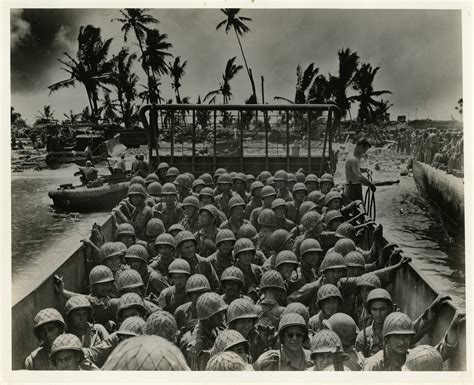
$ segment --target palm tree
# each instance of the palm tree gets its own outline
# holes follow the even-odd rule
[[[294,101],[288,98],[279,96],[274,97],[275,100],[283,100],[288,102],[292,104],[305,104],[310,103],[309,95],[308,90],[311,90],[311,87],[314,83],[316,76],[319,71],[319,69],[315,67],[314,63],[310,63],[304,72],[302,72],[301,64],[298,64],[297,69],[297,77],[295,97]]]
[[[462,120],[463,110],[463,98],[461,98],[457,101],[457,105],[455,107],[456,110],[460,113],[461,117]]]
[[[252,95],[249,102],[257,103],[256,91],[251,69],[249,69],[240,38],[251,30],[243,23],[246,21],[251,21],[252,19],[248,17],[239,16],[240,9],[233,8],[235,9],[220,9],[226,15],[226,19],[222,21],[216,26],[216,31],[220,28],[225,25],[225,30],[226,34],[232,29],[233,29],[237,38],[242,55],[249,78],[251,83],[252,91]]]
[[[239,71],[243,69],[242,65],[237,65],[234,63],[237,57],[233,57],[227,61],[225,70],[223,76],[222,74],[223,82],[219,83],[219,87],[217,90],[211,91],[205,96],[203,100],[206,101],[209,97],[213,97],[209,100],[214,100],[217,94],[221,94],[223,98],[223,104],[228,104],[228,101],[231,99],[232,95],[231,89],[230,82],[235,76]]]
[[[54,111],[52,111],[51,106],[47,105],[43,106],[43,111],[38,111],[39,115],[36,118],[36,120],[34,124],[35,126],[42,125],[47,125],[57,123],[58,121],[54,116]]]
[[[349,98],[349,101],[355,101],[359,102],[358,119],[360,123],[369,122],[369,123],[374,121],[374,107],[378,106],[380,102],[375,100],[374,97],[380,96],[386,94],[391,94],[389,90],[375,91],[373,89],[373,84],[375,76],[381,67],[377,67],[373,68],[370,64],[364,63],[356,73],[353,79],[353,88],[357,91],[359,91],[359,95],[353,96]]]
[[[101,107],[101,117],[103,122],[112,123],[116,122],[118,120],[118,116],[116,112],[118,105],[110,98],[110,94],[106,92],[104,94],[104,98]]]
[[[182,63],[181,64],[181,59],[178,55],[173,63],[170,62],[168,66],[169,68],[169,72],[172,79],[172,86],[176,93],[176,101],[178,104],[181,103],[181,100],[179,92],[179,88],[181,87],[181,83],[180,82],[185,73],[185,68],[187,64],[187,60]]]
[[[63,114],[66,119],[62,122],[65,123],[74,124],[78,122],[78,118],[80,117],[80,114],[75,114],[71,109],[69,115],[65,113]]]
[[[381,100],[377,102],[375,109],[373,113],[373,121],[376,122],[379,120],[383,122],[385,121],[389,121],[390,113],[389,115],[388,111],[393,104],[389,104],[389,102],[382,99]]]

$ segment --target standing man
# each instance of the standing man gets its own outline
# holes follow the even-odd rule
[[[362,184],[368,186],[374,193],[376,190],[376,186],[363,175],[359,163],[360,157],[367,152],[367,151],[371,146],[370,142],[366,139],[362,137],[357,143],[352,154],[348,156],[345,162],[345,166],[346,182],[344,192],[344,196],[351,201],[358,200],[363,200],[362,191]]]

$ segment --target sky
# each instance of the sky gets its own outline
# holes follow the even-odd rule
[[[393,93],[382,97],[393,105],[390,111],[392,120],[399,115],[407,115],[409,119],[424,118],[439,120],[460,119],[459,113],[454,108],[458,99],[462,97],[462,39],[461,10],[439,10],[273,9],[242,9],[240,14],[252,18],[247,24],[252,31],[242,38],[243,49],[257,85],[258,98],[261,102],[261,76],[264,77],[265,102],[273,104],[275,95],[294,99],[296,80],[296,68],[299,63],[304,68],[314,62],[320,73],[338,75],[338,50],[348,48],[358,53],[361,63],[369,63],[380,68],[374,83],[374,90],[389,90]],[[138,53],[138,46],[132,32],[125,44],[120,23],[110,20],[120,16],[119,9],[11,9],[11,104],[31,125],[44,105],[51,105],[56,117],[61,120],[68,111],[80,112],[88,103],[85,91],[81,85],[49,94],[48,85],[69,78],[57,60],[66,52],[74,56],[77,50],[77,37],[80,26],[90,24],[101,29],[103,39],[113,38],[110,55],[116,53],[125,45]],[[148,11],[160,21],[155,28],[168,35],[168,40],[173,46],[169,52],[188,62],[180,91],[181,97],[190,96],[192,103],[218,87],[228,59],[236,55],[236,64],[244,64],[235,35],[222,29],[216,31],[216,25],[226,17],[219,9],[155,9]],[[231,83],[233,97],[230,103],[241,104],[251,93],[250,81],[243,69]],[[170,78],[166,76],[161,80],[165,99],[174,97]],[[145,79],[143,70],[138,65],[134,68],[143,85]],[[352,116],[356,115],[358,106],[352,105]]]

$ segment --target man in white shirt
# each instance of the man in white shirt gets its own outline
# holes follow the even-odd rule
[[[362,184],[370,187],[374,193],[376,190],[376,186],[363,175],[359,163],[360,157],[367,152],[367,151],[371,146],[370,142],[366,139],[362,137],[357,143],[352,154],[348,156],[345,162],[345,166],[346,182],[344,192],[344,196],[351,201],[358,200],[363,200],[362,193]]]

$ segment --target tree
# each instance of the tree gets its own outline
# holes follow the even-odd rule
[[[24,119],[21,117],[21,113],[15,111],[14,107],[11,107],[11,128],[18,129],[26,127],[26,123]]]
[[[110,98],[110,94],[106,92],[105,92],[101,107],[101,118],[103,122],[109,123],[113,123],[118,122],[119,118],[116,112],[119,106]]]
[[[375,109],[373,112],[373,120],[374,122],[378,122],[380,121],[385,122],[390,120],[390,115],[388,111],[393,104],[389,104],[389,102],[382,99],[381,100],[377,102]]]
[[[34,124],[35,126],[44,125],[56,124],[58,121],[54,116],[54,111],[52,111],[51,106],[47,105],[43,106],[43,111],[38,111],[39,115],[37,116]]]
[[[236,37],[238,41],[241,52],[245,65],[251,84],[252,89],[252,93],[251,97],[247,102],[257,103],[256,89],[251,70],[248,66],[247,61],[245,56],[240,38],[250,31],[249,27],[244,24],[245,21],[251,21],[252,19],[248,17],[239,16],[240,9],[220,9],[226,15],[226,19],[222,21],[216,26],[216,30],[220,29],[221,27],[225,25],[225,29],[226,35],[232,29],[234,30]]]
[[[178,104],[181,103],[181,97],[180,99],[179,89],[181,86],[180,82],[185,73],[185,68],[187,64],[187,60],[181,63],[181,57],[179,56],[175,58],[174,63],[170,62],[168,66],[170,75],[172,80],[172,86],[176,93],[176,101]]]
[[[63,123],[68,124],[74,124],[78,123],[78,119],[80,116],[80,114],[76,114],[71,109],[69,115],[65,113],[63,114],[66,119],[63,122]]]
[[[320,69],[315,68],[315,63],[310,63],[303,73],[300,63],[297,67],[297,76],[295,96],[294,101],[293,101],[288,98],[277,96],[274,97],[275,100],[282,100],[286,101],[290,103],[303,104],[311,103],[308,93],[315,80],[316,76]]]
[[[462,119],[463,111],[463,98],[460,98],[457,102],[457,106],[456,104],[455,108],[459,113],[461,115],[461,119]]]
[[[204,98],[205,102],[209,97],[215,98],[216,94],[221,94],[223,98],[223,104],[228,104],[228,101],[231,99],[232,95],[231,89],[230,82],[235,76],[243,67],[235,64],[236,56],[227,61],[225,70],[222,76],[223,82],[219,83],[219,88],[213,91],[210,91]]]

